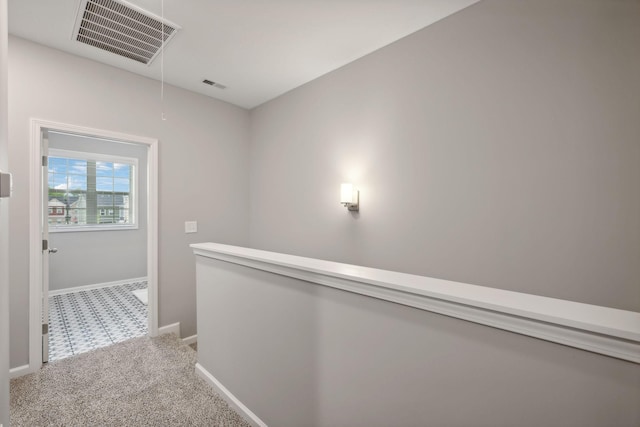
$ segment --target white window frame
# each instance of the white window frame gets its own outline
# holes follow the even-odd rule
[[[128,164],[133,166],[134,170],[129,197],[133,199],[133,203],[130,203],[131,216],[133,219],[131,223],[123,224],[97,224],[77,225],[75,226],[63,224],[59,225],[53,224],[49,224],[49,233],[56,233],[95,231],[112,231],[135,230],[139,229],[138,213],[139,201],[138,188],[139,174],[138,159],[134,157],[119,156],[87,152],[75,151],[62,149],[50,148],[48,154],[49,157],[67,158],[77,160],[89,160]]]

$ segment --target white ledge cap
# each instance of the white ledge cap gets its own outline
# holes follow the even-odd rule
[[[304,276],[304,280],[330,286],[472,321],[609,355],[640,363],[640,313],[612,308],[464,283],[360,266],[215,243],[201,243],[190,245],[196,255],[208,257],[300,278],[300,274],[311,273],[310,277]],[[601,339],[616,341],[616,345],[622,345],[631,355],[623,356],[596,350],[603,345]],[[585,332],[592,337],[587,344],[576,345],[573,341],[583,341],[585,336],[566,338],[574,333],[568,329]],[[553,339],[554,332],[550,334],[549,327],[563,328],[560,339]],[[532,325],[522,325],[522,320],[536,322],[535,332],[527,333]],[[475,313],[469,315],[468,308],[477,309]],[[506,318],[511,318],[506,325],[502,324]],[[442,307],[442,303],[449,304],[446,309]],[[497,321],[495,314],[503,316]],[[386,296],[391,290],[391,297]]]

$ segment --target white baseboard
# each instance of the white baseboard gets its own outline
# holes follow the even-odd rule
[[[193,335],[189,337],[187,337],[182,339],[183,343],[184,343],[187,345],[193,344],[193,343],[197,342],[197,335]]]
[[[75,287],[56,290],[50,290],[48,293],[49,296],[53,296],[95,289],[122,285],[130,283],[138,282],[147,281],[147,277],[139,277],[141,278],[136,278],[120,280],[111,282],[107,282],[80,286]]]
[[[11,379],[19,377],[28,374],[32,372],[29,365],[24,365],[15,368],[11,368],[9,371],[9,376]]]
[[[199,363],[196,363],[195,368],[196,374],[206,381],[227,403],[252,425],[255,427],[269,427],[261,420],[227,389],[210,373]]]
[[[181,337],[180,328],[180,322],[175,323],[163,326],[158,328],[158,335],[168,334],[169,333],[173,333],[179,338]]]

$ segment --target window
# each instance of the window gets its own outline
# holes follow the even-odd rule
[[[48,161],[48,221],[51,231],[58,231],[137,228],[135,207],[137,202],[135,192],[137,180],[137,159],[51,149]]]

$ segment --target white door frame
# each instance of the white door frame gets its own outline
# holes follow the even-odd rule
[[[38,371],[42,363],[42,287],[43,273],[42,264],[43,258],[41,228],[41,216],[44,208],[42,194],[43,179],[42,174],[42,156],[40,138],[43,129],[112,140],[139,144],[147,146],[148,155],[147,240],[147,263],[149,331],[150,336],[158,336],[158,294],[157,290],[158,274],[158,143],[157,139],[74,125],[38,119],[30,119],[30,196],[29,219],[29,250],[30,254],[29,289],[29,365],[27,373]]]
[[[9,425],[9,360],[10,356],[9,345],[10,338],[9,325],[9,243],[8,239],[9,229],[9,199],[2,198],[0,202],[0,425],[4,424]],[[7,57],[8,45],[8,13],[6,0],[0,0],[0,158],[0,169],[7,173],[8,163],[8,126],[9,121],[8,92],[8,61]]]

